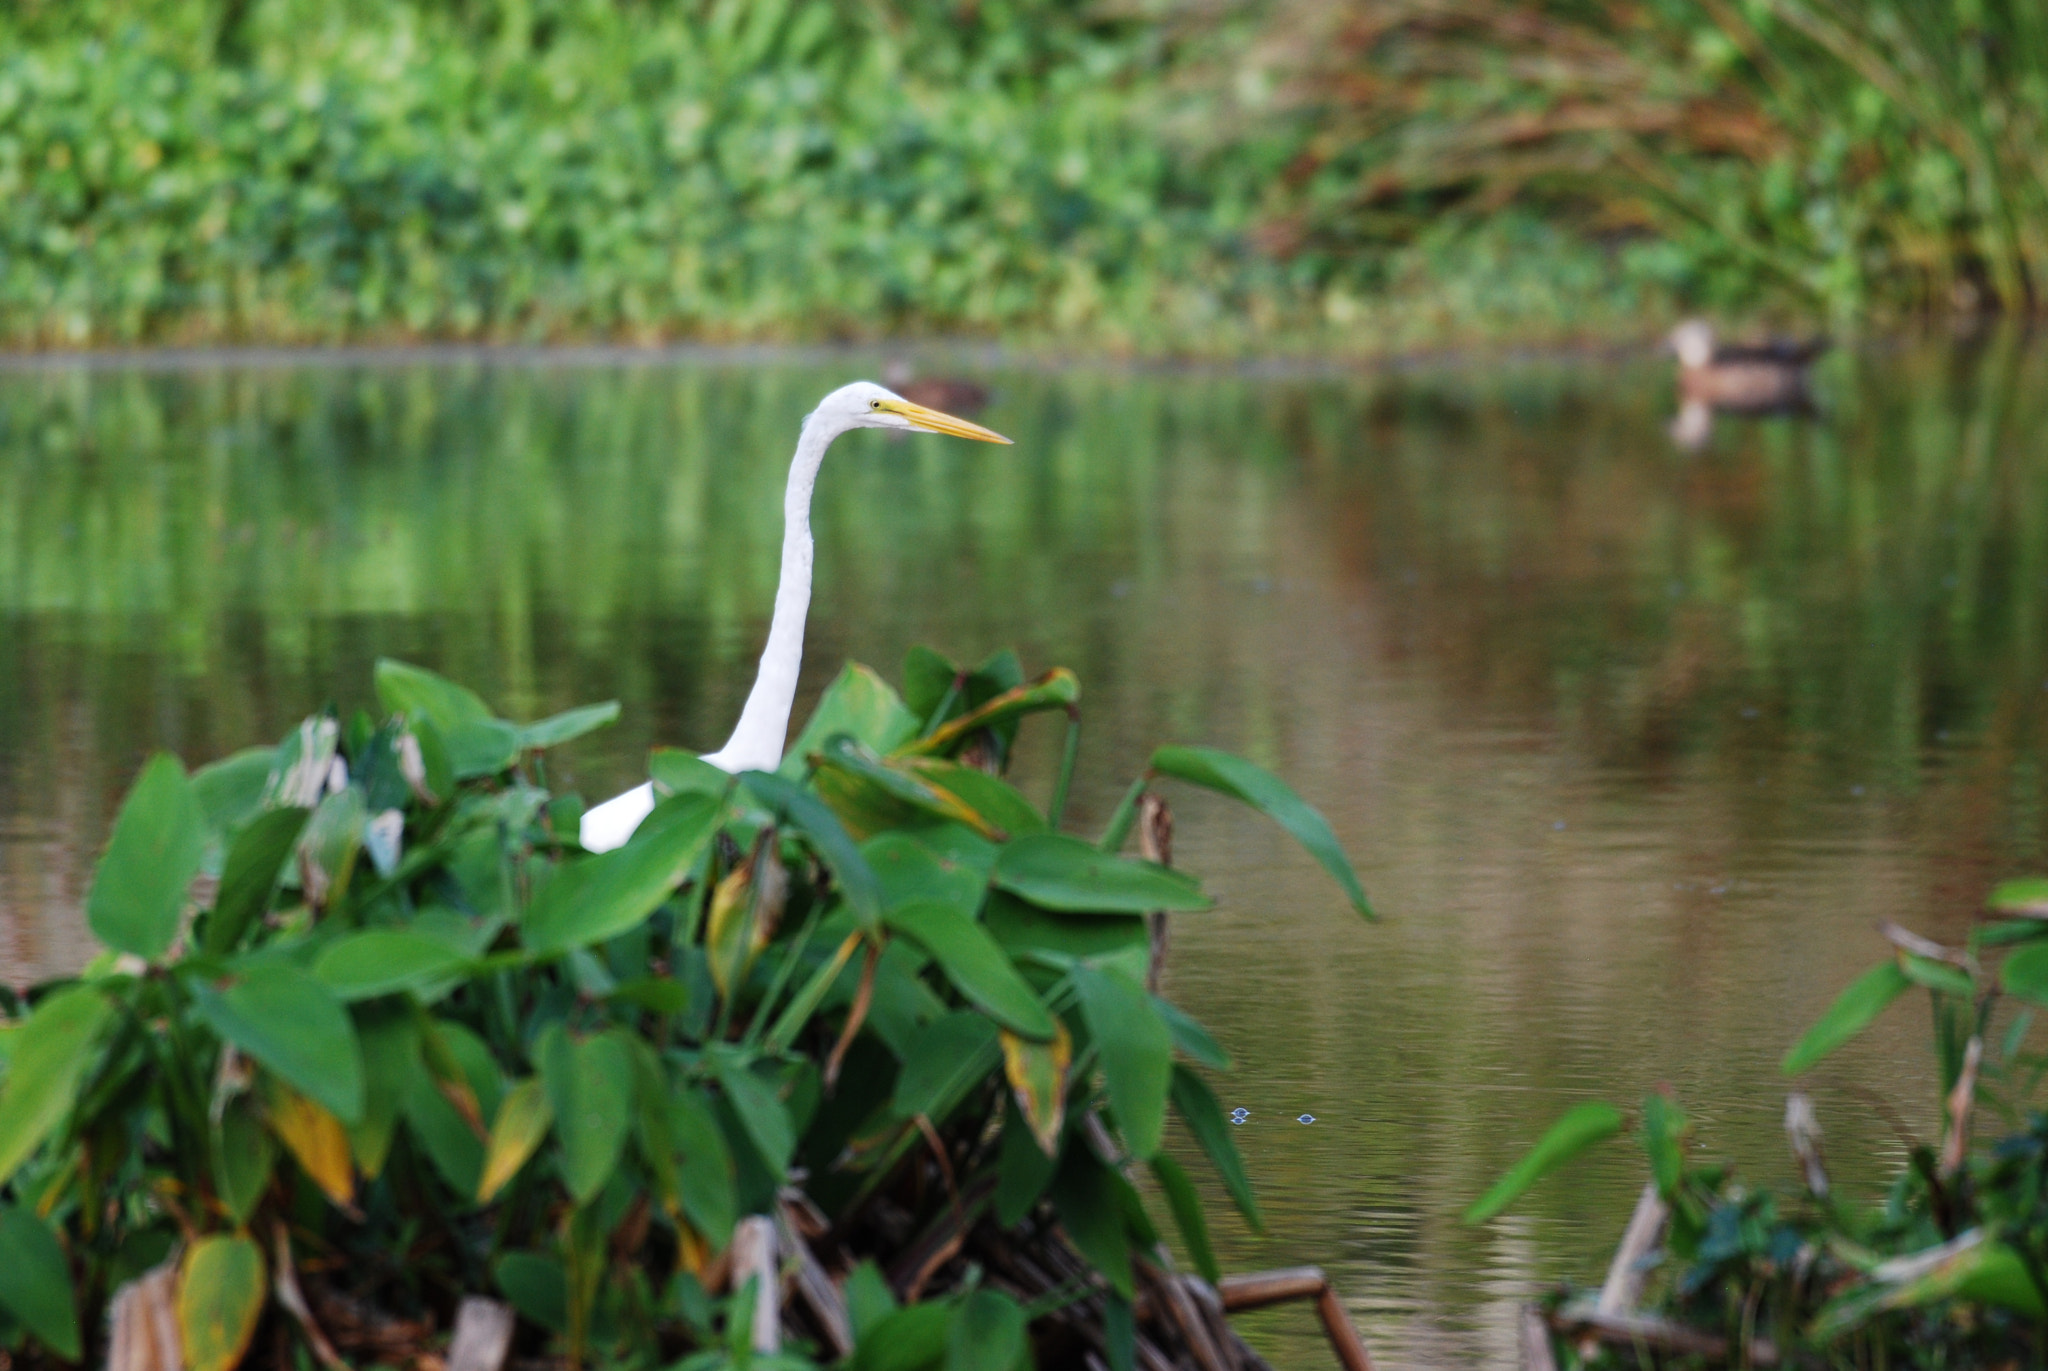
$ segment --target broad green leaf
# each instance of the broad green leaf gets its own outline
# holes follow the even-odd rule
[[[568,1284],[562,1265],[558,1260],[538,1253],[510,1252],[499,1257],[493,1265],[492,1274],[501,1293],[521,1316],[550,1332],[563,1333],[568,1328]]]
[[[920,1027],[910,1038],[894,1091],[893,1109],[905,1119],[921,1115],[939,1123],[966,1091],[995,1065],[999,1055],[998,1030],[988,1018],[976,1012],[963,1010],[948,1013]]]
[[[401,1111],[407,1125],[438,1170],[459,1195],[475,1194],[481,1180],[485,1139],[481,1120],[494,1117],[504,1094],[502,1078],[491,1050],[470,1031],[458,1024],[433,1020],[422,1014],[413,1019],[419,1030],[418,1051],[413,1056],[401,1100]],[[464,1096],[461,1109],[450,1097],[451,1091]],[[429,1056],[442,1058],[438,1066],[429,1063]],[[452,1074],[454,1081],[437,1080]]]
[[[875,753],[887,753],[912,738],[922,720],[912,714],[895,691],[869,667],[849,662],[826,690],[796,740],[790,746],[777,772],[789,780],[801,780],[808,764],[807,758],[836,734],[852,736]]]
[[[271,902],[285,864],[296,847],[311,811],[287,806],[261,812],[239,833],[227,854],[214,906],[201,929],[200,946],[209,955],[224,956],[236,950],[248,929],[256,924]]]
[[[981,922],[1013,959],[1041,958],[1063,966],[1084,958],[1099,966],[1114,966],[1137,980],[1145,975],[1149,959],[1149,940],[1143,916],[1135,914],[1108,916],[1052,913],[998,891],[988,899]]]
[[[1057,1168],[1058,1136],[1054,1140],[1054,1151],[1049,1154],[1040,1145],[1013,1095],[1006,1107],[997,1165],[997,1184],[994,1198],[997,1221],[1005,1229],[1013,1227],[1031,1210],[1045,1190]]]
[[[696,754],[681,749],[657,748],[649,754],[648,774],[658,793],[668,795],[700,793],[723,797],[733,784],[732,775],[709,763]]]
[[[1170,1210],[1197,1272],[1213,1285],[1220,1280],[1220,1272],[1208,1232],[1201,1199],[1186,1171],[1169,1155],[1162,1153],[1151,1158],[1151,1169]]]
[[[1163,997],[1153,996],[1151,1000],[1153,1007],[1168,1024],[1176,1049],[1200,1064],[1218,1070],[1228,1070],[1232,1064],[1229,1056],[1198,1022]]]
[[[239,827],[255,814],[264,797],[278,752],[274,746],[258,746],[243,750],[204,766],[192,774],[191,783],[206,829],[217,834]]]
[[[884,907],[934,901],[954,907],[970,917],[978,910],[986,887],[986,873],[948,861],[908,833],[894,831],[881,834],[861,845],[861,853],[877,879]]]
[[[621,709],[617,700],[570,709],[541,720],[517,726],[517,743],[522,750],[545,749],[561,745],[612,724],[618,719]]]
[[[249,1237],[216,1235],[200,1239],[185,1253],[178,1288],[176,1312],[186,1367],[193,1371],[229,1371],[239,1363],[257,1327],[267,1294],[267,1276],[260,1247]]]
[[[999,836],[993,827],[956,795],[942,789],[904,767],[884,760],[846,734],[835,735],[806,757],[814,765],[813,786],[855,837],[865,838],[890,829],[931,822],[959,822],[990,838]]]
[[[944,1365],[945,1371],[1012,1371],[1026,1355],[1028,1347],[1026,1334],[1027,1318],[1024,1309],[1007,1295],[984,1286],[971,1292],[956,1306],[948,1333]]]
[[[77,1362],[82,1356],[80,1328],[69,1268],[57,1234],[28,1207],[0,1206],[0,1308],[13,1315],[28,1331],[65,1361]]]
[[[1266,815],[1294,837],[1335,879],[1357,912],[1369,918],[1375,917],[1353,867],[1324,817],[1277,777],[1248,761],[1214,748],[1169,746],[1156,749],[1149,764],[1155,773],[1199,785],[1238,800]]]
[[[457,972],[467,964],[467,958],[444,942],[409,931],[393,929],[367,929],[345,935],[328,945],[314,963],[313,976],[343,1002],[353,1002],[403,990],[417,990]]]
[[[1118,1192],[1123,1182],[1083,1145],[1067,1148],[1061,1165],[1052,1183],[1050,1195],[1064,1231],[1080,1254],[1088,1260],[1118,1294],[1128,1299],[1135,1293],[1128,1238],[1123,1219],[1124,1199]]]
[[[1686,1142],[1691,1129],[1686,1113],[1664,1093],[1653,1092],[1646,1097],[1642,1108],[1643,1144],[1660,1194],[1668,1201],[1674,1197],[1683,1174]]]
[[[278,1075],[285,1082],[328,1109],[345,1123],[360,1122],[363,1106],[362,1056],[352,1023],[338,1001],[319,981],[285,963],[268,963],[237,974],[223,990],[195,980],[191,987],[196,1009],[213,1030]]]
[[[273,1172],[276,1150],[270,1134],[263,1126],[260,1111],[253,1097],[245,1093],[226,1104],[215,1132],[214,1174],[217,1192],[231,1220],[238,1226],[245,1224],[269,1183]]]
[[[901,906],[884,913],[884,924],[912,938],[932,956],[962,996],[1010,1030],[1036,1040],[1049,1041],[1054,1037],[1054,1021],[1036,994],[1013,967],[1008,956],[985,929],[954,907],[923,901]]]
[[[353,1165],[346,1132],[335,1116],[298,1092],[273,1082],[265,1092],[268,1124],[305,1173],[334,1204],[346,1208],[354,1203]]]
[[[1054,1018],[1055,1034],[1050,1042],[1035,1042],[1004,1029],[1000,1035],[1005,1075],[1033,1140],[1048,1157],[1055,1156],[1064,1120],[1064,1104],[1073,1044],[1064,1024]]]
[[[1110,1104],[1128,1146],[1136,1157],[1147,1160],[1156,1154],[1161,1142],[1173,1063],[1173,1043],[1170,1028],[1153,1009],[1145,989],[1116,972],[1078,965],[1071,974],[1079,1001],[1104,1072]]]
[[[872,1259],[865,1259],[855,1265],[845,1280],[845,1294],[850,1324],[857,1344],[869,1339],[875,1328],[899,1307],[889,1284]]]
[[[1080,696],[1079,680],[1067,668],[1055,668],[1035,681],[1007,690],[901,749],[907,753],[922,755],[948,755],[978,729],[995,728],[1030,713],[1053,709],[1067,709],[1078,703]]]
[[[424,1070],[420,1063],[418,1031],[411,1010],[395,1004],[361,1012],[357,1027],[364,1066],[364,1108],[361,1120],[350,1127],[350,1149],[362,1173],[373,1180],[381,1174],[391,1147],[398,1115],[409,1081]]]
[[[1604,1103],[1590,1102],[1575,1106],[1564,1114],[1528,1153],[1467,1210],[1463,1220],[1470,1225],[1484,1223],[1495,1217],[1549,1172],[1593,1146],[1620,1133],[1625,1123],[1619,1111]]]
[[[930,719],[963,673],[957,665],[934,649],[924,645],[915,645],[907,652],[902,666],[903,700],[921,727]]]
[[[495,774],[513,765],[521,746],[519,728],[495,716],[476,693],[429,671],[390,659],[380,659],[375,668],[375,685],[380,703],[387,712],[427,721],[438,735],[456,778]]]
[[[535,1045],[535,1057],[561,1145],[563,1181],[576,1204],[587,1204],[603,1187],[619,1161],[633,1118],[634,1062],[628,1040],[616,1030],[578,1040],[558,1026],[548,1030]],[[488,1176],[479,1179],[479,1195]]]
[[[2032,917],[2022,917],[1979,925],[1970,936],[1973,951],[2048,939],[2048,918]]]
[[[1913,984],[1895,960],[1888,960],[1861,976],[1841,993],[1826,1012],[1786,1054],[1780,1066],[1785,1075],[1795,1075],[1805,1071],[1860,1032]]]
[[[100,992],[84,986],[56,992],[39,1003],[27,1021],[10,1033],[10,1058],[0,1093],[0,1184],[4,1184],[66,1117],[98,1055],[101,1036],[114,1016],[114,1007]]]
[[[1988,908],[2005,913],[2041,916],[2048,915],[2048,878],[2032,877],[2004,882],[1993,890],[1987,901]]]
[[[2000,984],[2006,993],[2037,1004],[2048,1004],[2048,944],[2023,947],[2007,957],[1999,971]]]
[[[1254,1230],[1262,1230],[1263,1223],[1239,1154],[1220,1106],[1205,1081],[1187,1066],[1175,1063],[1170,1093],[1174,1107],[1224,1183],[1235,1204]]]
[[[374,685],[380,704],[386,713],[428,718],[444,735],[460,725],[490,720],[495,716],[477,693],[433,672],[394,659],[386,658],[377,660],[374,669]]]
[[[747,772],[740,779],[759,802],[776,813],[781,825],[799,832],[831,871],[842,897],[866,932],[875,930],[881,907],[879,886],[850,835],[829,808],[820,799],[782,777],[763,772]]]
[[[950,760],[933,757],[907,757],[896,763],[901,769],[958,798],[991,826],[1013,837],[1048,831],[1046,819],[1021,792],[1000,777]]]
[[[716,1079],[758,1153],[778,1184],[783,1180],[796,1149],[797,1135],[788,1111],[774,1089],[751,1069],[749,1059],[740,1051],[716,1045],[706,1051]]]
[[[536,955],[547,955],[611,939],[643,923],[693,868],[708,846],[716,827],[721,806],[711,796],[695,795],[673,799],[677,818],[650,832],[645,824],[624,847],[566,865],[539,892],[521,925],[522,943]]]
[[[488,1202],[521,1169],[543,1141],[555,1118],[546,1090],[539,1079],[528,1079],[508,1089],[492,1123],[476,1198],[481,1203]]]
[[[946,1354],[954,1307],[951,1302],[930,1301],[903,1307],[883,1317],[859,1343],[850,1364],[850,1371],[931,1371]]]
[[[1896,955],[1900,968],[1913,983],[1929,990],[1966,999],[1974,998],[1975,984],[1966,972],[1948,963],[1902,951]]]
[[[714,1248],[722,1250],[729,1241],[738,1217],[737,1170],[724,1132],[719,1124],[714,1106],[701,1089],[690,1087],[677,1089],[667,1096],[669,1135],[679,1155],[682,1206],[687,1219]]]
[[[92,931],[107,947],[152,961],[163,955],[176,937],[188,888],[201,865],[205,842],[201,810],[183,768],[175,757],[158,753],[145,766],[121,807],[87,899],[87,921]]]
[[[1081,839],[1059,834],[1040,834],[1015,839],[1000,850],[992,875],[994,884],[1046,909],[1073,913],[1128,914],[1157,910],[1196,911],[1208,909],[1211,903],[1194,879],[1157,864],[1109,855]]]

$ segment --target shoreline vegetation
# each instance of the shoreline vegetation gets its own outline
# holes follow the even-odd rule
[[[2048,247],[2048,22],[2021,0],[1957,7],[1850,6],[1845,0],[1577,0],[1113,5],[1086,0],[902,0],[876,7],[825,0],[443,0],[327,6],[304,0],[24,0],[0,24],[0,347],[429,341],[789,343],[965,336],[1106,355],[1383,357],[1452,348],[1640,338],[1687,312],[1856,333],[1940,316],[2032,313]]]

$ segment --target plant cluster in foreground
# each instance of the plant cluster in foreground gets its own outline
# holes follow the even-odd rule
[[[1804,1185],[1797,1197],[1743,1184],[1726,1165],[1700,1163],[1691,1154],[1692,1128],[1682,1108],[1664,1093],[1647,1096],[1635,1121],[1652,1176],[1598,1304],[1561,1295],[1549,1304],[1550,1349],[1561,1365],[1804,1365],[1836,1367],[2034,1366],[2048,1356],[2048,1116],[2027,1103],[2048,1067],[2048,1055],[2026,1049],[2035,1006],[2048,1004],[2048,879],[2005,883],[1989,899],[1990,914],[1961,948],[1946,947],[1893,925],[1884,929],[1894,953],[1850,985],[1783,1059],[1786,1075],[1802,1074],[1859,1033],[1897,999],[1918,987],[1930,995],[1943,1124],[1939,1143],[1915,1143],[1880,1204],[1866,1208],[1833,1189],[1820,1150],[1820,1127],[1805,1094],[1789,1096],[1785,1125]],[[1573,1109],[1468,1212],[1469,1222],[1492,1218],[1552,1169],[1629,1127],[1631,1121],[1609,1103],[1585,1103]],[[1979,1112],[1988,1110],[2008,1132],[1980,1143]],[[1645,1288],[1651,1316],[1633,1317]]]
[[[576,844],[581,800],[546,789],[541,754],[615,718],[612,704],[515,725],[459,685],[395,661],[375,671],[382,716],[312,716],[283,740],[188,773],[169,755],[150,760],[123,803],[86,910],[108,953],[85,972],[6,1003],[0,1045],[0,1344],[18,1359],[223,1371],[250,1357],[275,1366],[410,1363],[439,1350],[465,1296],[494,1295],[517,1313],[514,1358],[625,1366],[1071,1366],[1086,1348],[1125,1368],[1165,1314],[1138,1298],[1165,1262],[1156,1225],[1129,1178],[1147,1170],[1199,1271],[1216,1270],[1195,1186],[1162,1144],[1170,1110],[1254,1223],[1255,1205],[1218,1104],[1197,1068],[1226,1062],[1202,1028],[1148,989],[1148,915],[1209,905],[1194,877],[1119,854],[1152,777],[1173,776],[1250,802],[1300,837],[1366,911],[1354,874],[1320,817],[1265,771],[1210,749],[1161,748],[1098,843],[1057,832],[1066,772],[1047,816],[999,777],[1021,717],[1050,709],[1078,728],[1078,683],[1063,669],[1027,682],[1010,653],[966,671],[920,649],[901,693],[852,666],[827,691],[780,772],[730,776],[681,751],[651,757],[660,803],[625,847],[594,857]]]

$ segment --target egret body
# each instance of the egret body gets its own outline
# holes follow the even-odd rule
[[[984,427],[911,401],[873,382],[856,382],[829,393],[805,419],[789,471],[784,500],[784,530],[780,574],[769,631],[754,684],[732,733],[722,748],[702,758],[725,771],[774,770],[781,762],[801,663],[805,623],[812,590],[813,546],[809,519],[812,496],[820,466],[832,442],[846,432],[860,427],[939,433],[1004,444],[1011,441]],[[644,783],[586,812],[579,833],[584,848],[599,853],[623,845],[655,805],[652,783]]]

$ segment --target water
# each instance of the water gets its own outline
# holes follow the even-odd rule
[[[1510,1364],[1515,1302],[1556,1276],[1597,1281],[1643,1172],[1623,1145],[1478,1231],[1455,1217],[1567,1104],[1670,1084],[1700,1120],[1704,1148],[1788,1184],[1777,1056],[1846,981],[1880,956],[1879,920],[1957,938],[1992,881],[2048,867],[2041,747],[2048,693],[2048,360],[2005,343],[1831,358],[1824,421],[1724,424],[1701,454],[1672,446],[1663,364],[1574,364],[1304,380],[1104,371],[997,375],[989,421],[1015,448],[857,434],[835,448],[818,490],[818,581],[801,709],[848,656],[887,671],[918,641],[966,658],[1015,644],[1029,666],[1072,665],[1089,692],[1072,821],[1097,828],[1154,741],[1210,741],[1275,767],[1328,813],[1386,919],[1367,927],[1291,845],[1204,795],[1175,792],[1178,860],[1210,877],[1222,907],[1176,923],[1170,985],[1238,1058],[1220,1090],[1266,1209],[1265,1234],[1218,1217],[1225,1266],[1324,1265],[1385,1367]],[[622,725],[562,753],[553,778],[601,796],[632,781],[649,744],[717,745],[738,712],[773,598],[781,476],[797,418],[820,392],[880,362],[853,357],[766,365],[544,361],[0,371],[0,971],[16,983],[90,955],[78,912],[95,850],[139,760],[161,746],[198,762],[279,733],[322,702],[367,703],[371,661],[391,653],[452,673],[517,717],[616,696]],[[1812,1080],[1838,1181],[1869,1195],[1934,1116],[1921,1009],[1900,1008]],[[1305,1307],[1246,1322],[1280,1365],[1330,1365]],[[1027,731],[1018,770],[1027,792],[1048,790],[1058,736]]]

